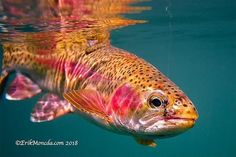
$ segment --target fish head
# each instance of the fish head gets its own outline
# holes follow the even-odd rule
[[[141,112],[135,117],[137,118],[136,123],[137,121],[140,126],[138,133],[152,137],[164,137],[173,136],[181,133],[193,127],[198,117],[198,113],[197,113],[196,109],[191,101],[183,92],[179,90],[173,94],[168,91],[168,90],[158,88],[154,89],[150,89],[149,91],[146,91],[146,95],[143,97],[142,106],[138,112]],[[177,88],[177,86],[172,83],[173,88]],[[138,113],[133,113],[136,114]]]
[[[198,117],[197,111],[192,102],[179,87],[166,77],[162,74],[162,79],[156,79],[151,82],[153,86],[149,86],[150,82],[149,80],[147,85],[144,82],[141,89],[139,85],[133,84],[133,90],[129,90],[125,89],[126,92],[118,92],[121,93],[126,93],[122,96],[124,99],[119,99],[119,104],[124,103],[117,108],[120,111],[124,105],[125,106],[126,114],[121,116],[118,112],[114,112],[113,118],[116,124],[119,128],[123,128],[127,131],[135,136],[141,136],[147,138],[157,138],[173,136],[181,133],[193,127]]]

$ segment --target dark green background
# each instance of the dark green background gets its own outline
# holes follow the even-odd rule
[[[125,156],[136,157],[231,157],[236,156],[236,113],[236,45],[236,0],[157,0],[150,2],[146,2],[139,5],[151,6],[154,8],[150,11],[146,11],[141,14],[131,15],[127,16],[138,19],[147,19],[149,22],[145,24],[126,27],[112,32],[111,40],[113,45],[127,50],[134,53],[150,62],[157,67],[184,90],[197,107],[200,116],[194,128],[183,134],[172,138],[157,140],[158,144],[158,148],[150,148],[136,144],[132,137],[118,135],[104,130],[88,122],[82,118],[76,115],[68,115],[51,122],[41,123],[31,123],[29,119],[31,111],[36,101],[40,96],[24,101],[11,101],[3,100],[0,106],[0,157],[7,157],[23,156],[28,157],[45,157],[54,156],[61,157],[65,156],[76,157],[123,157]],[[79,146],[16,146],[14,142],[18,139],[23,139],[46,140],[51,139],[54,141],[79,140]]]

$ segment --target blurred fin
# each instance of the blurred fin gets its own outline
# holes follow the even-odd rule
[[[32,97],[41,92],[41,90],[38,86],[37,84],[33,83],[30,79],[19,73],[18,72],[16,77],[11,84],[8,89],[6,95],[6,99],[11,100],[21,100]]]
[[[156,147],[157,145],[153,139],[145,139],[139,138],[135,138],[137,142],[138,143],[142,145],[153,147]]]
[[[1,75],[0,76],[0,98],[2,98],[2,96],[4,89],[6,85],[7,79],[9,75],[9,73],[5,71],[2,71]]]
[[[31,121],[34,122],[40,122],[49,121],[74,111],[74,109],[72,105],[65,100],[63,100],[56,95],[52,94],[46,94],[38,101],[34,108],[32,113],[31,114]]]

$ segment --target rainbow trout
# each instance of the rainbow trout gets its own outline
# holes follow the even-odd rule
[[[151,64],[133,54],[121,49],[112,46],[109,41],[110,31],[117,28],[137,23],[144,22],[139,20],[128,20],[118,16],[120,13],[133,12],[139,12],[150,8],[147,7],[129,6],[132,1],[109,0],[103,1],[91,1],[61,0],[57,1],[46,0],[40,1],[40,5],[35,5],[33,0],[28,6],[39,7],[34,9],[26,9],[18,4],[14,5],[3,5],[14,8],[12,9],[5,8],[9,15],[21,14],[12,20],[14,25],[19,17],[29,19],[31,11],[36,17],[35,21],[41,23],[40,19],[43,19],[43,25],[47,19],[48,30],[52,30],[54,22],[61,24],[59,31],[52,31],[29,33],[18,33],[20,37],[15,37],[14,42],[3,42],[3,52],[2,71],[0,75],[0,95],[4,91],[8,77],[12,72],[16,73],[16,77],[9,86],[6,91],[6,99],[11,100],[21,100],[30,98],[42,92],[46,93],[37,102],[31,114],[31,121],[36,122],[42,122],[52,120],[66,114],[73,113],[78,114],[113,132],[129,135],[133,136],[139,144],[151,146],[156,146],[155,139],[177,135],[187,130],[193,126],[199,115],[190,99],[170,80]],[[24,20],[18,22],[20,25],[26,21]],[[10,1],[6,4],[14,3],[14,1]]]
[[[16,77],[8,88],[6,95],[6,99],[11,100],[22,100],[33,96],[43,91],[47,92],[37,103],[31,115],[31,121],[38,122],[49,121],[69,113],[76,113],[91,119],[98,124],[114,132],[130,135],[135,137],[138,143],[151,146],[155,146],[155,138],[172,136],[181,133],[185,131],[193,126],[198,116],[197,112],[193,104],[185,94],[169,79],[153,66],[142,59],[124,50],[114,47],[107,43],[99,46],[94,45],[84,51],[79,51],[76,53],[61,53],[55,52],[48,53],[34,52],[35,49],[25,44],[14,44],[12,43],[3,45],[4,51],[4,57],[1,78],[0,77],[1,88],[4,88],[4,81],[11,72],[17,72]],[[69,48],[64,48],[73,52],[73,47],[76,47],[76,42],[71,44]],[[89,41],[90,45],[94,42]]]

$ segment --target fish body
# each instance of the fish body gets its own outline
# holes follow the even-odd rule
[[[36,122],[42,122],[52,120],[66,114],[73,113],[78,114],[87,118],[99,125],[111,131],[132,136],[141,144],[151,146],[156,146],[154,139],[165,137],[174,136],[187,130],[193,126],[198,116],[198,114],[193,104],[183,91],[156,68],[154,66],[133,54],[110,45],[110,31],[121,27],[146,22],[142,20],[133,20],[125,18],[120,14],[133,13],[138,13],[152,8],[146,7],[131,5],[139,1],[133,0],[126,1],[120,0],[91,1],[77,0],[62,0],[54,1],[48,0],[23,2],[4,0],[2,7],[4,17],[3,22],[6,26],[12,26],[14,29],[5,29],[6,34],[0,34],[2,43],[3,50],[2,71],[0,75],[0,93],[2,95],[7,84],[7,78],[11,73],[16,72],[16,77],[6,89],[6,99],[11,100],[21,100],[30,98],[42,92],[46,93],[37,102],[31,114],[31,121]],[[24,26],[33,26],[38,31],[28,32],[23,32]]]
[[[156,68],[149,63],[133,54],[121,49],[112,46],[108,43],[99,43],[89,39],[81,50],[81,43],[74,42],[61,46],[59,42],[50,53],[39,51],[31,45],[16,43],[6,44],[3,46],[4,50],[4,55],[1,79],[0,82],[3,89],[3,83],[10,72],[17,71],[17,76],[8,89],[6,98],[10,100],[20,100],[32,97],[42,91],[47,92],[37,103],[31,115],[31,121],[36,122],[49,121],[68,113],[77,113],[86,117],[109,130],[124,134],[127,134],[135,137],[138,143],[151,146],[155,146],[154,139],[164,137],[172,136],[183,132],[193,126],[198,116],[196,109],[190,99],[185,95],[183,91]]]

